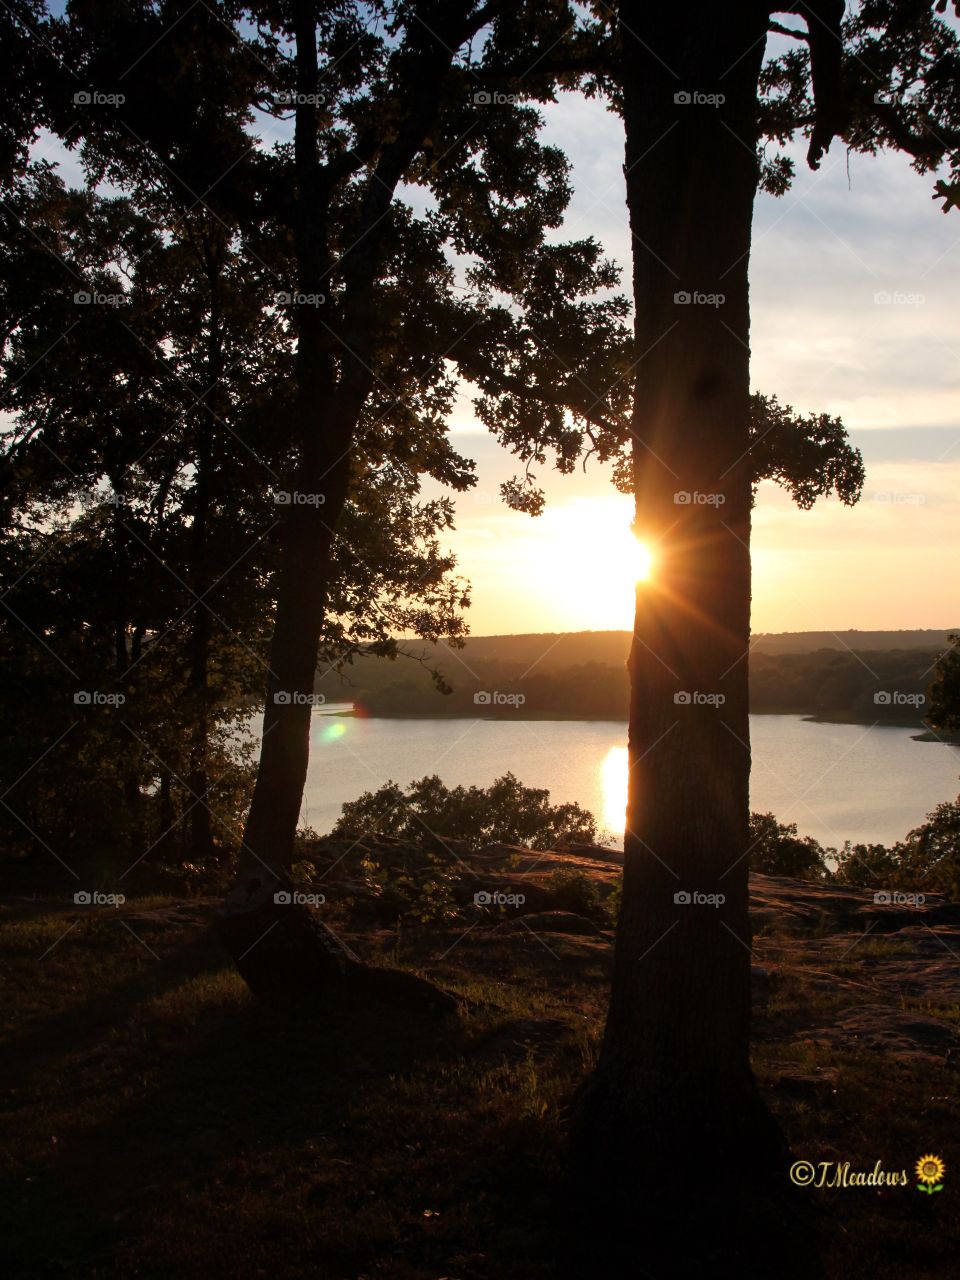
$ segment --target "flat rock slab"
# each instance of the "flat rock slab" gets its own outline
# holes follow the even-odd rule
[[[761,874],[751,874],[750,879],[750,907],[755,924],[769,923],[781,928],[786,924],[801,932],[811,932],[826,924],[828,932],[848,932],[858,929],[887,933],[910,927],[922,919],[929,925],[940,924],[960,928],[960,904],[947,901],[941,894],[927,894],[922,907],[875,901],[875,890],[851,886],[827,885]]]
[[[903,1060],[918,1059],[957,1060],[960,1041],[956,1032],[948,1023],[883,1004],[864,1004],[838,1013],[831,1025],[813,1029],[806,1035],[809,1040],[841,1049],[865,1049]]]
[[[519,1061],[529,1056],[542,1057],[557,1044],[572,1035],[571,1028],[567,1023],[551,1018],[519,1018],[502,1025],[476,1044],[470,1056],[473,1061]]]
[[[529,914],[510,920],[505,927],[515,930],[527,930],[535,932],[562,933],[576,935],[601,935],[602,929],[596,922],[586,917],[569,912],[559,911],[546,911]]]
[[[808,1097],[835,1091],[839,1077],[839,1072],[836,1068],[826,1067],[817,1067],[807,1070],[803,1070],[788,1064],[782,1064],[778,1073],[771,1072],[770,1086],[783,1093],[799,1097]]]
[[[188,926],[209,926],[213,922],[218,902],[213,900],[205,900],[188,903],[181,903],[145,911],[125,913],[121,910],[117,912],[118,916],[132,925],[138,924],[148,929],[166,927],[173,925]]]
[[[591,856],[582,856],[578,853],[526,851],[514,864],[516,874],[536,874],[546,878],[557,873],[579,872],[594,882],[602,892],[604,886],[612,886],[622,874],[622,858],[619,863],[613,858],[598,859]],[[512,874],[509,870],[503,874]]]
[[[898,1001],[905,997],[935,1005],[960,1005],[960,929],[919,923],[914,919],[910,926],[891,934],[873,930],[860,930],[855,933],[836,933],[818,937],[793,937],[771,941],[758,940],[758,947],[766,958],[781,964],[785,969],[804,970],[812,981],[826,984],[860,986],[867,994],[872,990]],[[856,965],[856,975],[842,978],[829,973],[829,968],[839,965]]]

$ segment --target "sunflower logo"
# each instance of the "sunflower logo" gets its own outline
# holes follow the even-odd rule
[[[945,1171],[945,1165],[942,1159],[936,1155],[930,1154],[922,1156],[917,1162],[915,1169],[916,1175],[919,1179],[918,1190],[931,1194],[942,1190],[942,1181]]]

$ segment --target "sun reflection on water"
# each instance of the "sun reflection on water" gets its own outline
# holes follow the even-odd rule
[[[600,767],[603,803],[603,824],[611,832],[619,837],[624,833],[628,783],[628,756],[626,747],[616,746],[609,749]]]

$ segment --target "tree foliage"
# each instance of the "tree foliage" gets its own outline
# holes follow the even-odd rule
[[[949,636],[950,647],[939,656],[928,692],[927,722],[936,730],[949,734],[960,734],[960,634],[954,633]]]
[[[772,813],[753,812],[750,816],[750,865],[752,870],[768,874],[815,880],[823,879],[827,874],[823,847],[812,837],[799,837],[797,825],[780,823]]]
[[[618,275],[595,242],[549,243],[570,195],[563,153],[541,143],[538,112],[517,94],[481,102],[479,66],[502,57],[497,29],[479,57],[468,41],[493,14],[469,4],[434,13],[430,6],[280,4],[249,12],[228,4],[180,10],[176,4],[94,3],[52,17],[39,10],[43,90],[16,99],[22,136],[48,126],[78,153],[88,186],[70,191],[50,165],[11,153],[4,188],[3,406],[12,417],[3,456],[8,645],[17,663],[39,662],[60,677],[67,634],[84,650],[84,683],[125,700],[102,741],[81,724],[89,748],[123,762],[126,800],[99,806],[124,821],[121,845],[146,821],[145,848],[187,814],[234,826],[243,801],[224,814],[212,790],[217,736],[237,730],[262,689],[283,594],[281,566],[289,530],[308,521],[333,535],[295,567],[324,608],[314,645],[320,671],[350,662],[360,649],[394,656],[402,636],[459,642],[470,592],[441,543],[455,516],[452,500],[421,495],[426,477],[456,494],[475,484],[473,463],[452,447],[448,432],[460,374],[477,372],[480,416],[496,414],[497,378],[510,362],[567,361],[567,388],[532,382],[515,401],[516,428],[534,436],[562,417],[581,364],[600,377],[626,346],[622,299],[591,300]],[[320,493],[297,483],[333,418],[347,425]],[[534,20],[508,42],[517,52],[560,32],[565,12],[529,8]],[[39,752],[72,726],[67,704],[53,698],[34,741]],[[52,553],[60,541],[79,550],[91,591],[75,580],[77,559]],[[47,815],[31,839],[55,844],[53,814]],[[48,592],[30,592],[37,560],[46,563]],[[330,472],[346,468],[341,499],[331,500]],[[147,697],[151,679],[167,686],[168,701]]]
[[[960,895],[960,798],[940,804],[928,815],[925,821],[891,846],[874,843],[849,843],[836,853],[837,864],[834,878],[840,883],[870,888],[882,892],[893,890],[911,893],[940,893],[955,901]]]
[[[377,833],[412,840],[434,841],[445,838],[464,840],[478,847],[490,843],[520,844],[535,849],[555,849],[573,841],[592,844],[598,836],[594,816],[575,803],[551,805],[548,790],[523,786],[510,771],[487,787],[447,787],[437,775],[427,776],[403,788],[393,781],[346,804],[331,834],[338,837]]]

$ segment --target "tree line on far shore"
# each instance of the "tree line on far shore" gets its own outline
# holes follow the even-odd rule
[[[560,666],[546,663],[527,673],[530,663],[510,657],[509,649],[500,656],[451,655],[438,664],[445,675],[445,689],[440,690],[417,661],[388,661],[362,655],[343,674],[332,671],[318,679],[317,690],[328,704],[350,701],[364,714],[386,717],[482,716],[507,718],[626,719],[630,676],[623,662],[589,661]],[[938,723],[945,714],[936,679],[937,655],[928,649],[913,648],[884,651],[858,651],[825,648],[803,653],[754,652],[750,660],[750,709],[755,713],[795,714],[839,721],[899,724]]]

